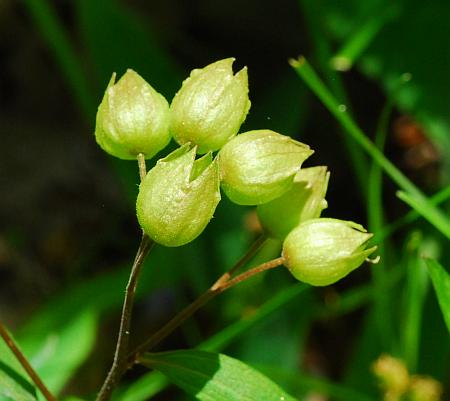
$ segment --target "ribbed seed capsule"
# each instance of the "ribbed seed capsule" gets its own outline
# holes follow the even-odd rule
[[[283,240],[289,233],[293,229],[302,222],[310,219],[320,217],[322,210],[327,207],[325,196],[328,185],[329,175],[325,166],[319,166],[302,169],[295,175],[292,186],[286,193],[275,199],[267,203],[258,206],[257,209],[258,216],[265,231],[269,236]]]
[[[175,96],[171,104],[171,121],[170,130],[175,140],[180,144],[190,143],[197,146],[198,153],[204,153],[220,149],[226,142],[236,135],[250,108],[250,102],[248,96],[248,82],[247,69],[244,68],[234,75],[232,70],[233,58],[228,58],[211,64],[201,69],[194,69],[188,78],[183,82],[182,87]]]
[[[213,161],[210,153],[195,161],[196,148],[189,149],[189,145],[185,145],[159,161],[149,172],[140,185],[137,201],[137,214],[138,220],[145,233],[157,243],[170,247],[180,246],[190,242],[200,235],[211,219],[220,200],[219,177],[217,162]]]
[[[141,77],[134,71],[129,69],[117,83],[115,83],[115,74],[113,74],[97,112],[95,133],[96,141],[103,150],[116,157],[130,160],[135,159],[139,153],[144,154],[145,158],[151,158],[168,144],[170,140],[169,125],[170,121],[169,112],[169,106],[165,98],[157,92]]]
[[[360,225],[352,222],[328,218],[306,220],[288,234],[284,242],[282,254],[285,260],[285,265],[296,279],[315,286],[324,286],[332,284],[344,277],[363,263],[371,253],[375,251],[376,247],[366,249],[366,243],[373,236]]]
[[[259,205],[270,201],[282,195],[291,187],[295,175],[300,169],[302,164],[313,152],[308,146],[289,137],[282,135],[270,130],[257,130],[240,134],[226,144],[219,153],[219,162],[222,188],[226,194],[233,202],[243,205]]]

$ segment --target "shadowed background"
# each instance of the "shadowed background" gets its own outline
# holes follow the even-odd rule
[[[368,136],[373,138],[386,100],[395,97],[395,107],[389,119],[385,154],[426,193],[433,193],[449,183],[450,51],[445,39],[449,37],[450,4],[437,0],[425,5],[415,0],[399,1],[393,7],[388,0],[352,1],[182,1],[2,0],[0,8],[0,315],[32,354],[46,343],[50,350],[43,368],[54,379],[54,388],[88,398],[96,391],[111,360],[118,322],[118,313],[126,277],[140,234],[133,210],[138,181],[137,163],[115,160],[98,149],[93,136],[96,109],[112,72],[122,75],[127,68],[133,68],[170,101],[191,70],[225,57],[236,57],[235,70],[248,65],[252,108],[241,130],[269,128],[307,143],[316,151],[305,165],[327,164],[331,171],[327,216],[367,223],[367,180],[369,159],[362,155],[362,165],[349,152],[343,134],[327,111],[299,79],[286,60],[305,54],[344,105],[349,109]],[[424,246],[434,255],[448,255],[443,238],[427,224],[420,221],[397,232],[386,246],[386,269],[398,271],[397,287],[385,292],[386,302],[395,306],[381,327],[368,318],[373,300],[366,294],[346,311],[339,310],[341,293],[371,285],[371,267],[365,266],[334,287],[306,291],[225,349],[227,353],[259,368],[299,397],[312,391],[339,398],[326,385],[310,377],[324,377],[369,395],[378,394],[369,366],[383,351],[405,358],[403,319],[409,307],[425,316],[414,325],[418,338],[411,350],[416,356],[410,368],[449,383],[449,342],[431,290],[417,306],[408,306],[408,280],[404,275]],[[215,217],[202,236],[190,245],[177,249],[156,248],[146,266],[134,321],[135,339],[142,339],[209,286],[214,279],[238,259],[260,232],[253,209],[235,206],[223,197]],[[241,317],[250,316],[263,303],[295,282],[287,272],[280,269],[246,283],[215,300],[160,346],[164,349],[192,347]],[[409,210],[394,196],[395,186],[387,179],[384,183],[384,212],[388,222]],[[335,54],[343,54],[355,65],[347,72],[337,72],[330,61]],[[54,355],[75,348],[65,362],[70,367],[64,375],[50,374],[59,361]],[[153,399],[187,399],[176,389],[168,389]],[[397,82],[404,73],[412,74],[411,82],[397,91]],[[265,249],[266,255],[277,254],[275,244]],[[125,379],[135,379],[141,373],[138,368]],[[344,393],[344,400],[360,399],[357,395]],[[402,302],[397,302],[396,293],[406,294]],[[51,334],[60,340],[55,346]]]

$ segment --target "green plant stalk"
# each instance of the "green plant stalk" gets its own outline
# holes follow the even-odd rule
[[[107,376],[97,397],[97,401],[103,401],[109,398],[117,382],[120,378],[120,373],[124,364],[126,364],[126,356],[128,348],[130,333],[130,329],[132,310],[138,279],[143,263],[146,257],[154,244],[147,235],[143,234],[131,271],[128,283],[126,289],[124,302],[122,310],[119,332],[113,363]]]
[[[373,279],[375,317],[378,330],[382,344],[384,349],[388,349],[393,335],[392,323],[393,321],[391,314],[390,307],[391,300],[389,294],[385,290],[388,278],[386,268],[386,260],[385,244],[380,244],[378,248],[378,254],[380,257],[380,262],[377,267],[371,270]],[[381,230],[384,225],[383,200],[382,170],[380,166],[372,160],[369,172],[368,181],[368,200],[367,204],[368,220],[368,226],[370,231],[375,233]],[[375,135],[375,146],[383,153],[387,135],[389,118],[393,108],[393,98],[388,100],[381,113]]]
[[[304,57],[301,57],[297,60],[290,60],[290,63],[297,73],[323,103],[351,137],[355,139],[360,146],[379,164],[390,178],[402,189],[406,192],[421,214],[445,236],[450,240],[450,221],[444,213],[430,203],[427,197],[391,162],[382,153],[365,135],[348,114],[340,106],[336,99],[323,83],[316,73]]]
[[[256,274],[268,269],[279,266],[283,262],[276,259],[278,264],[272,266],[271,261],[262,264],[232,279],[231,275],[246,264],[258,251],[265,241],[265,236],[260,236],[244,255],[230,270],[225,273],[204,293],[192,303],[184,309],[152,336],[133,351],[129,353],[127,357],[123,359],[123,352],[127,349],[119,345],[119,340],[117,347],[121,348],[120,352],[116,347],[116,355],[120,353],[120,359],[115,357],[113,365],[97,397],[96,401],[105,401],[109,400],[120,379],[126,371],[134,365],[140,354],[158,343],[171,333],[200,308],[217,295],[234,285]],[[145,166],[145,160],[143,161],[138,157],[141,178],[145,176],[141,166]],[[121,324],[120,332],[124,331]]]
[[[14,355],[18,361],[41,392],[47,401],[57,401],[57,399],[49,390],[23,354],[12,338],[9,334],[4,325],[0,322],[0,335],[8,347]]]
[[[390,236],[395,232],[401,228],[416,221],[422,215],[413,209],[395,221],[383,227],[380,232],[375,232],[373,238],[371,239],[373,243],[381,242],[382,241]],[[450,186],[447,186],[439,191],[429,198],[429,202],[433,205],[438,205],[450,199]]]
[[[433,259],[428,259],[428,257],[425,261],[427,265],[429,274],[435,290],[437,298],[443,317],[445,323],[450,335],[450,276],[448,272],[440,263]]]
[[[261,264],[233,278],[225,279],[230,276],[228,272],[221,276],[210,288],[184,309],[153,335],[128,355],[128,366],[130,367],[135,364],[141,354],[147,351],[159,343],[174,331],[178,327],[199,309],[215,297],[230,288],[252,277],[267,270],[275,268],[284,264],[284,257],[280,257]]]
[[[428,205],[429,202],[411,195],[404,191],[397,191],[396,196],[401,200],[407,204],[420,215],[426,219],[431,222],[430,218],[431,219],[438,219],[430,211]],[[434,224],[436,228],[438,223],[437,221]],[[449,190],[450,186],[445,189]]]
[[[326,319],[335,318],[354,311],[364,306],[375,299],[376,295],[375,292],[376,290],[370,282],[369,284],[362,285],[348,290],[339,295],[335,302],[328,306],[318,306],[315,315],[320,319]],[[404,277],[405,272],[401,268],[390,272],[386,280],[386,285],[382,292],[385,293],[392,290]]]
[[[321,71],[333,93],[346,108],[349,113],[351,113],[351,105],[343,84],[341,74],[330,68],[329,61],[332,55],[329,44],[325,36],[320,29],[321,23],[318,17],[320,12],[317,2],[306,0],[301,0],[302,6],[309,23],[308,30],[311,34],[315,52],[315,57],[317,60]],[[366,159],[363,154],[359,151],[358,147],[353,138],[347,136],[343,134],[346,149],[351,160],[352,164],[355,168],[353,170],[360,192],[364,199],[366,198],[366,176],[368,169],[368,164]]]
[[[406,269],[406,282],[405,305],[403,311],[402,339],[401,343],[403,347],[403,358],[407,365],[410,372],[417,372],[418,357],[418,353],[420,346],[420,339],[423,309],[428,290],[428,276],[423,261],[420,257],[422,236],[416,232],[412,236],[407,245],[407,248],[404,253],[406,257],[405,265]]]

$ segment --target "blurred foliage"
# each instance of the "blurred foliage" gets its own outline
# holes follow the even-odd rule
[[[248,64],[252,107],[243,130],[269,128],[305,141],[316,151],[311,163],[329,165],[331,174],[326,215],[363,222],[368,214],[373,227],[383,230],[410,209],[395,196],[396,186],[380,174],[367,190],[372,160],[338,128],[330,114],[299,79],[286,60],[304,53],[331,91],[368,136],[380,146],[379,135],[385,135],[384,154],[425,193],[430,194],[449,186],[450,148],[450,49],[445,40],[450,36],[450,2],[442,0],[421,3],[417,0],[317,1],[206,1],[32,0],[0,2],[0,191],[0,314],[41,376],[58,395],[93,398],[111,362],[124,286],[139,237],[133,208],[139,174],[134,163],[113,160],[97,149],[93,136],[96,108],[112,72],[122,73],[128,68],[133,68],[170,100],[190,70],[231,55],[237,58],[237,68]],[[449,241],[424,219],[412,220],[381,240],[382,265],[362,268],[336,286],[298,291],[285,271],[273,271],[231,290],[204,308],[158,348],[164,350],[204,346],[209,351],[221,351],[260,370],[298,399],[306,400],[318,393],[331,400],[374,400],[382,397],[370,366],[384,352],[404,360],[410,372],[434,376],[450,392],[450,341],[442,313],[449,313],[443,284],[448,277]],[[142,340],[210,285],[212,281],[240,257],[260,231],[253,209],[239,208],[223,199],[210,226],[196,242],[178,249],[155,248],[145,265],[133,322],[133,343]],[[190,400],[158,374],[135,369],[127,375],[114,400]],[[11,381],[10,356],[0,347],[0,386]],[[276,255],[280,244],[268,243],[253,262]],[[35,399],[28,380],[24,378],[16,399]],[[348,56],[348,72],[336,71],[336,56]],[[438,260],[430,270],[422,256]],[[380,123],[381,111],[389,103],[384,125]],[[441,199],[441,209],[449,215],[449,202]],[[404,73],[411,79],[406,85],[397,85]],[[437,297],[426,272],[431,270]]]

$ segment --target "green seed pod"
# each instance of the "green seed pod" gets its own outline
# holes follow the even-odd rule
[[[292,230],[302,222],[310,219],[320,217],[322,210],[327,207],[325,196],[328,185],[329,175],[325,166],[318,166],[300,170],[295,176],[292,187],[286,193],[275,199],[267,203],[257,206],[257,213],[261,223],[265,231],[269,236],[283,240]]]
[[[157,92],[141,77],[130,68],[116,84],[115,81],[115,74],[113,74],[97,112],[95,134],[97,143],[106,152],[116,157],[128,160],[136,159],[137,155],[141,152],[147,159],[152,157],[169,143],[170,139],[169,127],[170,121],[169,106],[165,98]]]
[[[362,264],[371,253],[375,251],[376,247],[366,249],[366,243],[373,236],[360,225],[352,222],[328,218],[306,220],[288,234],[284,242],[282,254],[285,260],[285,265],[296,279],[315,286],[324,286],[332,284],[344,277]]]
[[[139,193],[137,199],[137,218],[144,232],[157,243],[170,247],[180,246],[190,242],[200,235],[211,219],[220,199],[218,163],[213,161],[210,153],[195,161],[196,148],[189,149],[189,145],[185,145],[173,152],[165,158],[158,161],[156,165],[150,170],[140,185]]]
[[[238,135],[226,144],[219,153],[219,161],[222,187],[227,196],[235,203],[243,205],[259,205],[270,201],[282,195],[291,187],[295,175],[300,169],[302,164],[313,152],[308,146],[293,139],[270,130],[255,130]]]
[[[190,142],[198,147],[198,153],[204,153],[220,149],[226,142],[236,135],[250,108],[250,102],[248,96],[248,82],[247,69],[244,68],[234,75],[232,70],[233,58],[228,58],[211,64],[202,69],[194,69],[188,78],[183,82],[182,87],[175,96],[171,104],[171,122],[170,129],[174,138],[180,145]]]

